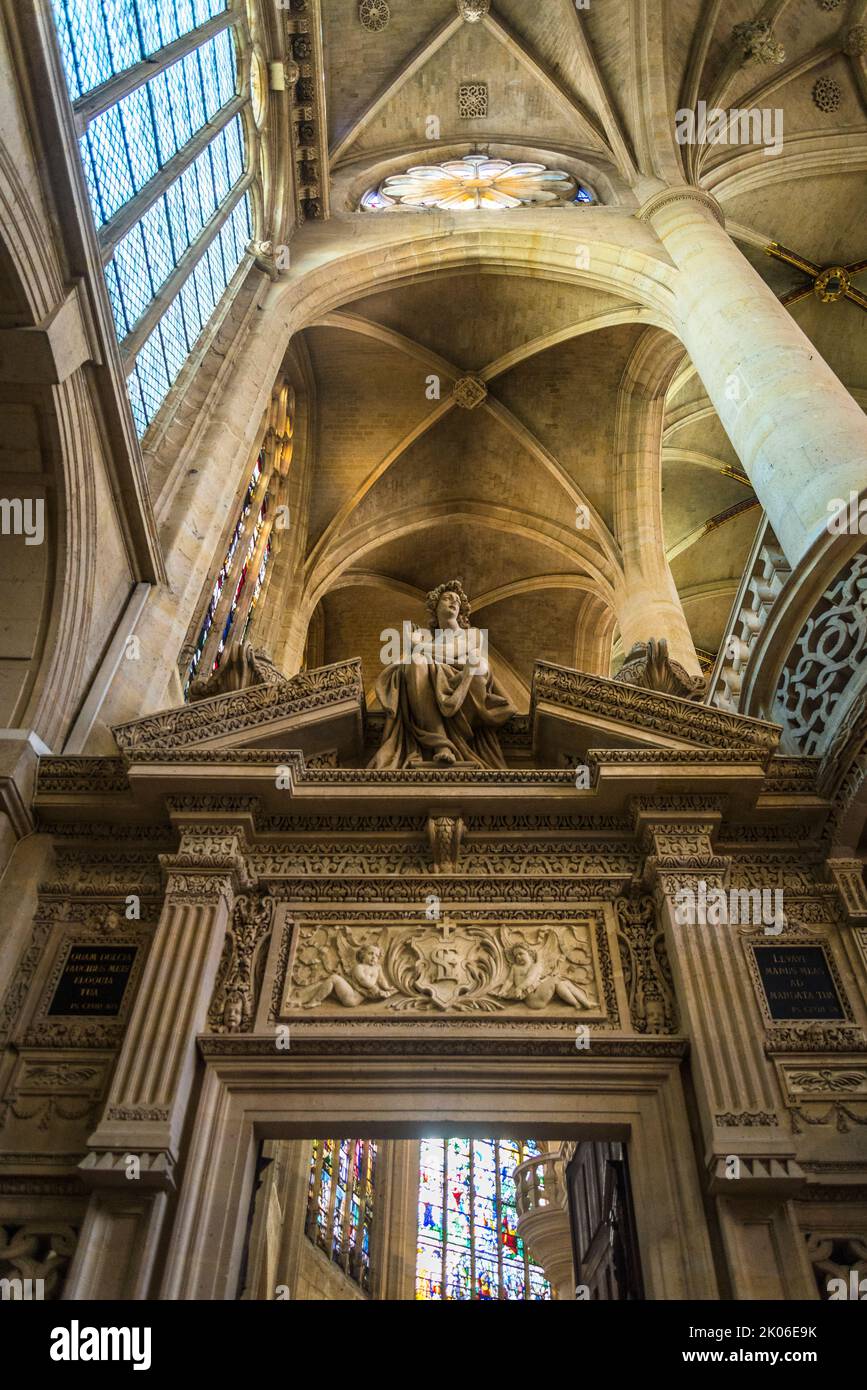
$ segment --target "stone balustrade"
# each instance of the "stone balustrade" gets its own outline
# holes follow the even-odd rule
[[[725,638],[709,683],[707,702],[729,712],[740,712],[740,696],[747,665],[775,601],[791,571],[769,521],[766,516],[760,524],[734,600]]]

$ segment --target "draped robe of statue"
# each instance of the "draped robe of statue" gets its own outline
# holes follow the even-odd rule
[[[458,597],[450,586],[433,607],[439,627],[434,631],[420,628],[412,633],[412,657],[387,666],[376,681],[376,694],[387,715],[382,742],[370,764],[371,768],[390,769],[410,768],[429,763],[445,767],[460,763],[495,769],[506,767],[496,732],[516,710],[493,678],[484,655],[485,646],[479,629],[456,624],[458,612],[469,609],[462,589]]]

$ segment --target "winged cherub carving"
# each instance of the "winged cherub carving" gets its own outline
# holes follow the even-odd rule
[[[344,1007],[357,1007],[367,1001],[376,1001],[391,997],[396,991],[388,982],[383,970],[383,953],[380,946],[371,941],[354,948],[345,939],[341,932],[335,932],[331,941],[319,946],[301,948],[299,960],[307,976],[312,971],[320,977],[296,990],[297,1001],[303,1008],[315,1008],[333,995]]]
[[[555,997],[573,1008],[584,1010],[597,1008],[598,1001],[592,988],[593,970],[589,947],[577,940],[560,945],[557,934],[552,928],[537,936],[534,944],[519,934],[510,941],[504,929],[503,938],[507,945],[506,956],[508,971],[504,980],[495,992],[500,998],[521,1000],[530,1008],[537,1010],[545,1008]],[[583,984],[570,977],[578,976]]]

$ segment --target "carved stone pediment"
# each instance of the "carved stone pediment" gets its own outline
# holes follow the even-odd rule
[[[315,754],[323,748],[357,752],[363,742],[364,694],[360,659],[356,658],[309,671],[304,671],[289,679],[268,677],[260,683],[220,693],[115,727],[113,733],[124,757],[130,761],[202,749],[266,748],[293,747]]]
[[[731,713],[691,699],[538,661],[534,669],[530,715],[534,752],[542,766],[556,753],[584,757],[589,749],[615,748],[722,749],[748,753],[766,769],[777,747],[781,731],[776,724]]]

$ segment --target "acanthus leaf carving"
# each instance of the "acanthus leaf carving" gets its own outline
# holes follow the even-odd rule
[[[268,944],[271,935],[274,905],[274,899],[266,894],[259,898],[249,895],[243,895],[235,901],[227,933],[209,1012],[209,1028],[215,1032],[250,1032],[253,1026]]]

